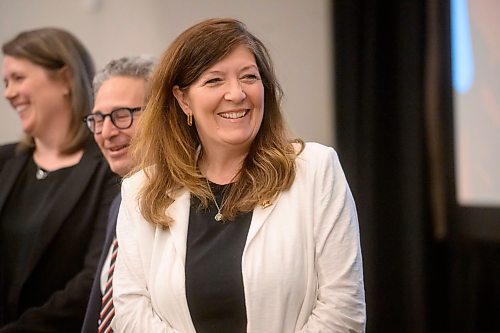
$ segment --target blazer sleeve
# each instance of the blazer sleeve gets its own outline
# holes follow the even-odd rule
[[[0,333],[29,332],[41,332],[56,331],[65,325],[72,328],[76,322],[82,322],[92,283],[100,256],[104,240],[108,213],[111,202],[115,197],[118,190],[116,177],[109,169],[104,161],[100,164],[101,172],[105,174],[101,190],[102,194],[99,206],[95,215],[95,223],[87,246],[83,265],[81,270],[73,277],[68,282],[63,289],[57,291],[41,306],[28,309],[14,322],[8,324],[0,329]]]
[[[135,193],[127,179],[122,185],[122,202],[118,216],[117,229],[117,236],[119,248],[113,278],[113,301],[115,308],[115,316],[112,323],[113,331],[118,332],[139,332],[180,333],[160,318],[152,306],[151,297],[147,285],[147,276],[146,271],[148,254],[143,251],[154,235],[155,228],[143,219],[139,211]]]
[[[362,263],[358,222],[355,204],[336,153],[333,149],[329,148],[329,153],[322,159],[316,155],[314,160],[319,160],[319,169],[315,174],[314,185],[316,193],[320,193],[316,207],[314,226],[315,248],[316,261],[315,266],[318,283],[316,303],[306,324],[300,332],[364,332],[366,316]]]

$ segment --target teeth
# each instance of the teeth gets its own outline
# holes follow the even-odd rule
[[[244,117],[246,115],[247,111],[242,111],[238,112],[234,112],[224,113],[220,114],[221,117],[228,119],[236,119]]]
[[[15,110],[18,112],[24,111],[26,109],[26,105],[19,105],[15,107]]]
[[[125,145],[121,146],[110,148],[111,151],[117,151],[122,149],[128,146],[129,145]]]

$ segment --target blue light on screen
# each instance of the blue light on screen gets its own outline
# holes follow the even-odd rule
[[[457,92],[462,93],[466,92],[471,86],[474,80],[474,69],[472,48],[471,43],[469,15],[468,13],[467,0],[451,0],[451,11],[452,55],[452,81],[453,87]]]

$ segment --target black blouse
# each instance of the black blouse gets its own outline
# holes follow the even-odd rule
[[[253,212],[238,215],[235,220],[228,222],[216,221],[214,217],[218,212],[214,202],[205,210],[198,209],[200,201],[192,196],[187,239],[186,269],[186,296],[192,320],[198,333],[227,332],[246,332],[247,321],[241,262]],[[211,182],[210,186],[219,205],[223,202],[224,189],[230,185],[218,185]]]

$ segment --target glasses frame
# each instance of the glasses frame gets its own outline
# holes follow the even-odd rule
[[[127,129],[131,127],[133,123],[134,119],[134,113],[135,113],[142,110],[142,107],[136,107],[132,108],[126,107],[121,107],[114,110],[109,113],[105,114],[98,112],[91,114],[87,115],[82,119],[88,129],[94,134],[101,134],[102,132],[102,128],[98,131],[93,131],[90,125],[89,124],[89,118],[94,117],[92,116],[98,115],[102,116],[103,125],[106,118],[107,117],[109,117],[113,126],[114,126],[119,129]],[[116,113],[114,112],[123,111],[121,110],[126,110],[129,112],[130,116],[130,123],[128,126],[122,127],[124,126],[119,126],[116,124],[112,115]]]

